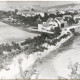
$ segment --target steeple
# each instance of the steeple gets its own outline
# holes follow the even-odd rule
[[[40,15],[37,20],[37,23],[40,24],[42,23],[42,21],[40,17]]]

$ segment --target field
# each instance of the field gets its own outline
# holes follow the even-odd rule
[[[9,25],[2,22],[0,22],[0,45],[2,43],[14,41],[17,42],[22,41],[30,37],[30,38],[34,38],[32,37],[36,36],[40,34],[30,33],[26,31],[24,31],[15,27]]]

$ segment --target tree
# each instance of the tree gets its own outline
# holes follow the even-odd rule
[[[57,17],[60,13],[57,9],[56,12]]]
[[[55,27],[54,29],[55,33],[53,33],[57,36],[56,37],[61,34],[61,30],[60,27]]]
[[[15,9],[15,14],[17,14],[18,10],[19,9]]]

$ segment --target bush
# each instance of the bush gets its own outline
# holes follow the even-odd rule
[[[31,38],[26,39],[24,42],[21,43],[22,46],[28,44],[32,42]]]
[[[34,52],[40,51],[44,51],[44,49],[47,49],[41,45],[45,44],[43,43],[48,43],[50,45],[56,45],[58,41],[59,42],[62,38],[66,38],[69,34],[70,33],[66,34],[65,34],[58,39],[54,39],[61,34],[61,30],[58,26],[58,28],[55,28],[55,33],[53,34],[42,33],[41,36],[34,37],[33,39],[27,38],[29,39],[27,39],[23,42],[21,44],[23,47],[25,45],[26,46],[24,50],[26,51],[27,50],[29,54],[33,53]],[[58,31],[59,31],[59,32],[58,33]]]
[[[16,43],[12,42],[11,45],[7,43],[5,44],[1,44],[0,47],[0,52],[2,53],[4,51],[11,52],[13,50],[11,49],[18,50],[16,49],[20,50],[21,50],[21,49],[18,43]]]

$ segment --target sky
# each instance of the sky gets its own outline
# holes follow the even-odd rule
[[[24,6],[28,7],[31,7],[33,5],[40,5],[42,7],[49,7],[53,6],[66,4],[75,3],[75,1],[0,1],[0,10],[3,6],[3,8],[6,7],[6,8],[10,6],[11,7],[15,7],[13,8],[18,7],[26,7]]]
[[[14,5],[19,5],[17,6],[22,5],[30,6],[33,5],[40,5],[45,7],[58,5],[64,4],[73,3],[72,1],[12,1],[14,2],[10,1],[6,3],[9,3],[7,4]]]
[[[13,6],[21,6],[25,5],[26,6],[36,5],[47,6],[52,6],[64,4],[73,3],[73,1],[0,1],[0,5],[4,5]]]

